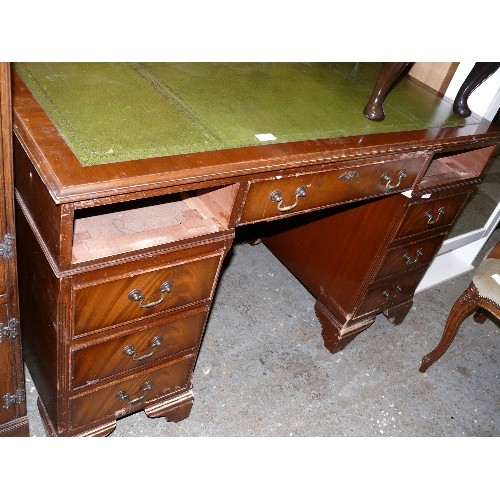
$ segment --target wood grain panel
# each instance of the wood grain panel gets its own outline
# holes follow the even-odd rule
[[[432,238],[417,241],[404,245],[392,248],[388,253],[375,279],[376,280],[382,279],[400,273],[405,272],[421,265],[429,263],[431,261],[447,233],[444,233]]]
[[[370,288],[367,292],[364,299],[356,312],[356,316],[360,316],[366,313],[387,309],[407,300],[411,297],[426,269],[420,269],[412,273],[400,276],[378,284]]]
[[[11,320],[18,322],[19,314],[16,251],[17,246],[14,211],[14,187],[12,141],[12,120],[11,77],[10,64],[3,61],[0,65],[0,244],[5,244],[7,235],[11,242],[10,255],[4,252],[0,259],[0,322],[5,328]],[[17,334],[14,338],[6,336],[0,346],[0,436],[15,436],[20,437],[29,435],[28,421],[26,414],[24,369],[21,346],[20,326],[17,326]],[[15,394],[22,396],[8,408],[4,408],[4,397]]]
[[[408,74],[413,80],[420,84],[425,88],[435,92],[437,95],[442,96],[444,95],[458,67],[459,63],[453,62],[415,62],[412,66]]]
[[[221,253],[189,262],[173,265],[167,265],[163,268],[150,270],[130,276],[109,279],[100,283],[90,283],[80,288],[75,288],[72,294],[75,314],[74,325],[75,334],[79,335],[111,326],[125,323],[145,317],[161,313],[173,308],[199,302],[211,298],[215,277],[221,261]],[[147,308],[140,307],[139,302],[129,299],[130,292],[134,290],[140,290],[145,299],[145,304],[156,302],[161,299],[160,286],[167,281],[171,283],[171,292],[163,294],[164,300],[156,306]]]
[[[72,378],[71,383],[74,388],[98,382],[105,378],[131,370],[143,367],[148,363],[197,347],[200,341],[207,313],[206,309],[193,314],[178,316],[169,321],[162,319],[160,323],[150,324],[135,330],[130,334],[88,346],[71,349]],[[147,356],[142,360],[137,361],[124,352],[126,347],[132,347],[137,354],[136,358]],[[161,337],[161,344],[155,347],[153,339]]]
[[[407,159],[376,162],[345,169],[311,173],[282,178],[278,176],[268,180],[256,182],[251,185],[246,200],[240,223],[271,219],[346,202],[409,189],[413,184],[424,162],[424,157]],[[277,202],[271,200],[271,192],[280,191],[284,200],[280,212]],[[296,191],[301,187],[305,187],[305,196],[296,198]],[[405,177],[400,179],[398,173],[404,169]],[[284,208],[292,206],[295,202],[296,206],[292,209],[284,210]]]
[[[375,260],[382,258],[386,250],[388,234],[392,225],[392,219],[403,211],[408,200],[404,196],[396,195],[368,202],[364,202],[348,207],[336,207],[327,211],[307,214],[268,226],[277,231],[263,237],[263,242],[317,299],[340,315],[351,313],[359,295],[366,290],[366,281]]]
[[[460,194],[448,197],[439,197],[435,199],[421,199],[409,205],[407,212],[397,233],[396,238],[402,238],[406,236],[442,227],[451,224],[461,209],[470,193],[460,193]]]
[[[148,403],[159,397],[178,392],[188,387],[190,383],[190,376],[194,361],[194,356],[188,356],[178,361],[167,364],[153,370],[145,370],[133,377],[116,382],[97,391],[70,399],[70,419],[72,428],[75,429],[86,424],[106,418],[117,418],[126,414],[143,408]],[[130,401],[145,396],[139,401],[131,405],[117,395],[122,391],[126,391]],[[147,381],[151,383],[151,388],[144,391],[144,385]]]

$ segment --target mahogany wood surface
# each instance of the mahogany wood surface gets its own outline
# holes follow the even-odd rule
[[[251,182],[247,196],[244,211],[240,219],[240,223],[252,222],[280,218],[288,213],[294,214],[317,208],[374,197],[388,192],[387,184],[397,186],[399,191],[411,188],[425,161],[425,157],[418,156],[402,160],[390,160],[382,162],[352,164],[340,170],[333,170],[326,172],[321,170],[301,175],[294,175],[287,177]],[[279,207],[278,203],[270,199],[270,195],[278,189],[283,198],[283,206]],[[303,187],[305,191],[303,196],[296,198],[296,192],[299,187]],[[399,172],[404,172],[404,177],[399,177]],[[291,209],[295,202],[297,206]]]
[[[409,204],[407,212],[397,234],[398,239],[412,234],[438,228],[449,225],[456,218],[458,211],[463,205],[468,196],[467,191],[458,195],[449,197],[440,197],[438,192],[436,198],[429,200],[421,199]]]
[[[425,198],[407,198],[400,194],[332,212],[328,216],[322,212],[314,217],[293,219],[286,224],[276,225],[262,239],[264,243],[317,299],[316,312],[323,328],[322,332],[326,348],[333,352],[340,350],[355,336],[366,328],[365,324],[374,320],[376,314],[384,312],[392,323],[399,324],[410,310],[413,293],[467,199],[474,189],[476,182],[470,180],[454,186],[425,193]],[[444,211],[441,216],[438,212],[442,207]]]
[[[366,281],[374,260],[378,258],[385,246],[385,234],[389,228],[385,224],[385,213],[394,213],[401,209],[402,197],[393,196],[370,202],[364,202],[351,207],[344,206],[327,211],[325,215],[320,213],[304,217],[294,218],[280,224],[273,224],[263,235],[263,242],[300,280],[312,294],[326,306],[337,310],[340,315],[344,315],[353,308],[359,293],[359,287],[366,287]],[[331,294],[330,290],[343,290],[342,294]],[[316,244],[320,237],[321,245]]]
[[[10,67],[8,63],[0,63],[0,244],[3,250],[0,256],[0,436],[21,437],[26,436],[30,433],[26,413],[24,369],[21,348],[21,340],[19,320],[17,272],[14,209],[14,196],[12,134],[11,77]],[[10,251],[4,238],[9,234],[12,238]],[[15,401],[8,398],[18,395]],[[15,328],[11,327],[15,321]]]
[[[379,271],[376,279],[382,279],[411,269],[422,264],[426,264],[430,262],[438,250],[444,238],[444,234],[442,233],[434,237],[423,239],[417,239],[411,243],[394,247],[389,250],[383,265]]]
[[[398,325],[402,323],[409,312],[413,304],[413,299],[406,302],[390,308],[384,311],[383,310],[384,314],[391,323],[395,325]]]
[[[90,284],[86,283],[77,287],[72,287],[72,298],[74,313],[74,336],[82,335],[90,331],[94,331],[154,315],[177,308],[209,300],[212,294],[215,277],[219,269],[224,252],[219,253],[185,263],[174,265],[169,262],[162,268],[153,270],[145,269],[139,275]],[[130,293],[134,290],[139,290],[144,296],[147,304],[161,302],[152,307],[143,307],[136,301],[129,299]],[[161,294],[160,286],[167,281],[171,284],[171,291]]]
[[[116,420],[116,418],[127,414],[149,405],[163,396],[181,392],[190,388],[190,380],[189,375],[193,367],[194,357],[190,355],[167,363],[151,369],[145,369],[135,376],[121,379],[94,392],[87,392],[83,395],[72,398],[69,402],[70,421],[71,431],[89,424],[94,424],[104,420]],[[118,396],[121,391],[125,391],[124,398]],[[149,381],[149,385],[145,386]]]
[[[44,402],[46,414],[56,421],[57,407],[58,364],[61,353],[62,338],[67,332],[63,330],[64,320],[61,316],[66,305],[62,295],[60,283],[54,273],[47,259],[18,204],[16,204],[16,219],[17,239],[20,244],[18,251],[19,291],[21,318],[21,326],[23,330],[23,356],[33,380],[37,381],[36,385],[39,396]],[[35,281],[32,276],[38,277]]]
[[[322,324],[324,345],[333,353],[343,347],[373,322],[380,312],[397,325],[410,309],[415,288],[474,187],[500,138],[500,128],[484,121],[478,125],[273,144],[83,167],[22,81],[14,74],[14,129],[16,137],[16,188],[23,339],[26,360],[40,396],[39,407],[49,436],[105,435],[112,431],[118,418],[142,409],[147,415],[177,421],[188,416],[193,403],[192,367],[199,351],[205,323],[198,314],[209,312],[224,258],[231,247],[238,226],[253,224],[265,243],[305,285],[316,298],[316,312]],[[174,223],[160,229],[173,232],[157,244],[131,238],[125,247],[107,241],[104,252],[81,258],[75,255],[76,244],[93,246],[92,230],[99,227],[99,213],[106,213],[106,222],[127,219],[127,206],[152,203],[153,198],[161,200],[163,210],[184,211],[178,204],[170,206],[172,195],[187,199],[181,237],[172,236],[177,230]],[[207,232],[189,232],[191,211],[215,221],[206,220]],[[154,336],[168,337],[183,336],[171,345],[152,346]],[[131,345],[139,355],[152,354],[137,364],[124,350]],[[171,290],[159,291],[164,281],[171,281]],[[98,217],[73,228],[89,214]],[[436,162],[437,157],[451,159],[449,163]]]
[[[201,340],[201,335],[207,314],[207,308],[205,307],[193,314],[192,311],[184,312],[173,317],[166,321],[160,318],[146,326],[135,327],[128,335],[90,343],[80,344],[71,349],[71,364],[72,368],[71,381],[72,388],[78,388],[95,383],[95,381],[111,377],[132,370],[149,362],[167,358],[176,354],[194,350],[198,347]],[[96,358],[102,361],[96,364]]]

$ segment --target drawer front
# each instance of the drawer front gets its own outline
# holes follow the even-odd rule
[[[405,190],[412,186],[418,173],[424,162],[424,158],[401,159],[357,166],[350,168],[324,172],[320,171],[306,174],[286,177],[278,176],[274,178],[255,182],[251,184],[247,195],[240,223],[250,222],[281,217],[288,214],[301,212],[336,204]]]
[[[422,277],[426,269],[421,269],[413,273],[397,277],[392,280],[377,284],[368,289],[364,299],[356,312],[356,316],[360,316],[366,313],[384,310],[407,300],[411,297]]]
[[[376,278],[378,280],[385,278],[389,276],[405,272],[419,266],[430,262],[439,248],[444,238],[445,234],[441,234],[431,238],[400,246],[390,249]]]
[[[201,338],[207,314],[207,309],[195,313],[185,314],[174,319],[135,330],[131,334],[82,348],[73,348],[70,354],[72,371],[71,384],[72,388],[78,388],[89,384],[96,383],[103,379],[143,366],[147,363],[192,349],[197,347]]]
[[[69,408],[72,429],[107,418],[117,418],[129,413],[142,409],[150,402],[159,397],[175,393],[190,386],[191,372],[195,357],[189,356],[178,361],[163,365],[159,368],[138,374],[133,377],[120,381],[96,391],[79,396],[70,399]]]
[[[221,255],[213,255],[201,259],[146,271],[136,275],[109,280],[105,282],[83,285],[72,290],[74,315],[74,337],[96,330],[161,313],[173,308],[209,299],[212,294],[215,279],[221,260]]]
[[[461,193],[454,196],[425,200],[425,199],[409,204],[406,214],[396,236],[398,238],[422,232],[451,224],[462,207],[468,197],[468,193]]]

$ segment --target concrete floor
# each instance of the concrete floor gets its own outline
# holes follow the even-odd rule
[[[319,323],[314,313],[314,299],[263,245],[252,246],[238,242],[234,247],[221,278],[194,376],[195,401],[190,417],[179,423],[171,423],[162,418],[150,419],[142,412],[121,419],[110,437],[155,436],[494,436],[500,436],[500,394],[498,388],[498,363],[500,348],[499,324],[489,320],[478,326],[469,317],[463,324],[454,342],[444,356],[424,374],[418,373],[421,357],[435,347],[441,335],[447,315],[453,303],[470,282],[470,273],[421,293],[415,297],[413,308],[402,325],[392,326],[382,314],[371,327],[361,334],[341,352],[333,355],[323,347]],[[45,436],[36,405],[36,390],[27,371],[27,397],[31,436]],[[500,230],[496,230],[476,261],[500,238]]]

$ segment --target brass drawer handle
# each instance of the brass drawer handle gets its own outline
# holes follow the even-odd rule
[[[398,180],[397,184],[393,185],[392,184],[392,178],[389,172],[384,172],[381,176],[381,180],[386,183],[386,189],[390,189],[389,190],[398,188],[400,186],[402,179],[406,178],[407,176],[406,169],[401,169],[398,174]]]
[[[397,294],[402,292],[402,290],[401,286],[398,285],[394,294],[392,293],[388,290],[383,291],[382,293],[386,300],[389,301],[394,299]]]
[[[348,171],[339,176],[339,179],[343,181],[349,182],[359,177],[359,173],[356,171],[350,170],[352,171]]]
[[[155,352],[157,347],[161,345],[163,341],[163,336],[156,336],[151,340],[150,345],[152,349],[149,353],[141,356],[137,356],[137,352],[135,346],[131,345],[128,345],[123,349],[123,353],[128,356],[131,356],[134,361],[140,362],[145,360],[151,357]]]
[[[430,225],[434,224],[440,219],[441,215],[444,215],[445,211],[445,207],[440,207],[437,212],[437,216],[434,220],[432,210],[427,210],[424,214],[424,215],[427,219],[427,224]]]
[[[306,196],[306,190],[308,186],[304,186],[297,187],[295,194],[295,204],[287,206],[282,206],[283,201],[284,201],[282,193],[279,189],[273,191],[270,195],[270,200],[278,203],[277,209],[282,212],[290,211],[296,207],[298,203],[298,198]]]
[[[416,255],[414,259],[412,260],[411,256],[407,253],[404,254],[403,257],[407,266],[409,266],[417,263],[420,257],[423,256],[423,250],[424,249],[420,248],[416,251]]]
[[[143,400],[146,395],[147,392],[152,389],[152,382],[150,381],[146,381],[143,385],[142,391],[142,395],[137,397],[133,399],[129,399],[131,398],[125,390],[119,391],[116,395],[117,399],[121,399],[124,401],[130,406],[135,404]]]
[[[164,281],[160,286],[160,299],[154,302],[146,303],[145,305],[144,300],[145,298],[140,289],[135,289],[129,292],[128,297],[129,300],[139,302],[139,306],[142,308],[151,308],[156,306],[162,303],[165,297],[164,294],[172,292],[172,283],[169,281]]]

